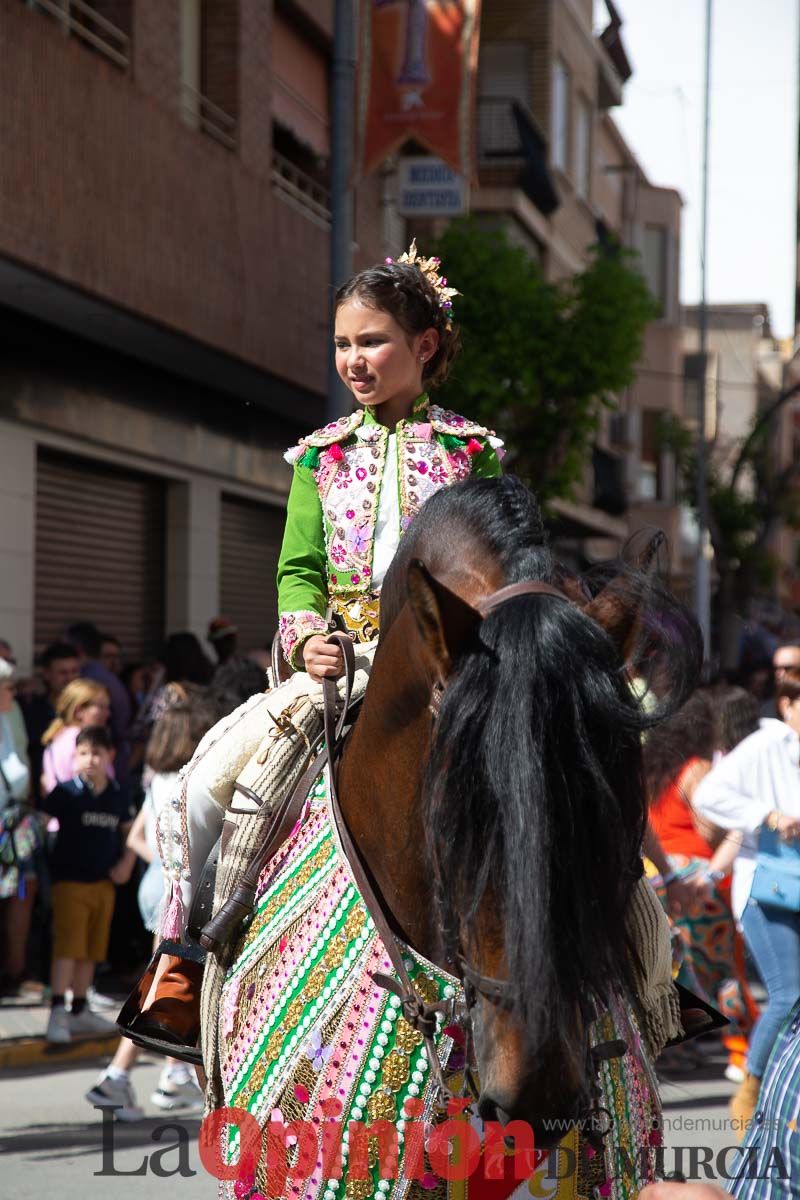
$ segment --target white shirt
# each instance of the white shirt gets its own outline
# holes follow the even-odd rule
[[[391,562],[395,555],[400,543],[400,508],[397,467],[397,434],[390,433],[388,439],[375,528],[372,573],[372,586],[379,591]]]
[[[721,828],[744,832],[742,847],[733,865],[732,902],[734,916],[740,920],[749,899],[756,862],[759,829],[770,811],[775,810],[800,819],[800,737],[782,720],[761,719],[759,729],[741,742],[713,768],[697,786],[692,803],[699,813]]]

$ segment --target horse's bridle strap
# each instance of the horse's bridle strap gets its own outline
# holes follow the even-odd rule
[[[547,595],[570,603],[568,596],[553,585],[540,581],[524,581],[504,586],[475,605],[477,610],[483,619],[508,601],[524,595]]]
[[[355,882],[397,976],[397,981],[379,971],[372,975],[377,985],[394,992],[401,1001],[403,1015],[412,1027],[422,1034],[431,1073],[441,1093],[445,1094],[445,1087],[434,1040],[437,1028],[436,1015],[446,1016],[453,1008],[452,1001],[430,1003],[425,1001],[415,990],[405,964],[402,951],[381,898],[378,894],[360,851],[351,835],[340,806],[337,787],[337,758],[341,748],[341,735],[344,723],[341,714],[337,723],[337,691],[332,679],[323,679],[325,741],[329,759],[329,789],[330,809],[341,846]],[[346,635],[335,633],[327,638],[329,643],[339,644],[343,651],[345,662],[345,689],[346,703],[352,688],[352,676],[354,672],[354,655],[352,643]]]

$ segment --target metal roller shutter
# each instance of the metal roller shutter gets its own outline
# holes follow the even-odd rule
[[[37,653],[50,641],[60,636],[69,622],[85,618],[120,640],[125,659],[132,662],[157,652],[163,639],[165,579],[165,484],[153,476],[132,473],[104,463],[40,450],[37,471],[34,628]]]
[[[220,581],[221,613],[239,627],[239,647],[242,652],[270,646],[277,624],[277,606],[276,583],[277,563],[285,521],[285,509],[223,495],[221,505],[221,542]]]

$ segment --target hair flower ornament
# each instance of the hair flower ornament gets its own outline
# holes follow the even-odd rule
[[[452,298],[462,294],[456,289],[448,286],[447,278],[440,274],[441,260],[437,257],[426,258],[419,254],[416,244],[416,239],[413,239],[409,250],[401,255],[395,262],[399,265],[413,265],[417,267],[434,290],[440,306],[444,313],[448,326],[452,324]],[[396,260],[386,258],[387,265]]]

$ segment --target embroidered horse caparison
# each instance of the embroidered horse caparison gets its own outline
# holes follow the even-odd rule
[[[402,930],[409,974],[427,1002],[454,999],[453,1016],[441,1016],[434,1040],[436,1057],[449,1081],[463,1067],[462,995],[451,965],[464,959],[476,978],[504,983],[503,1003],[478,987],[469,1007],[469,1034],[478,1090],[477,1110],[485,1121],[527,1123],[543,1146],[564,1129],[573,1164],[557,1181],[542,1163],[527,1194],[631,1199],[653,1175],[659,1137],[657,1095],[632,1007],[642,995],[632,962],[629,920],[641,876],[640,848],[647,814],[641,775],[641,734],[695,685],[700,659],[696,627],[676,600],[653,591],[649,576],[623,570],[595,594],[557,576],[534,500],[518,480],[509,477],[471,480],[433,494],[413,520],[386,575],[381,594],[380,641],[358,719],[342,751],[337,780],[340,814],[393,930]],[[228,966],[217,1013],[217,1052],[205,1066],[222,1085],[222,1103],[245,1112],[260,1131],[300,1120],[288,1167],[299,1167],[309,1127],[320,1152],[278,1191],[271,1191],[266,1162],[245,1154],[232,1126],[226,1151],[241,1177],[221,1184],[224,1197],[282,1196],[323,1200],[467,1195],[480,1193],[480,1175],[446,1184],[436,1153],[439,1112],[430,1061],[392,993],[375,985],[374,973],[394,974],[332,824],[325,779],[314,788],[302,821],[263,872],[253,913]],[[658,671],[665,709],[646,714],[626,682],[640,629],[646,630],[648,660]],[[373,1142],[362,1170],[358,1123],[385,1122],[398,1146],[397,1170],[387,1171]],[[345,1125],[336,1177],[323,1148],[330,1121]],[[603,1138],[575,1126],[593,1113],[608,1121]],[[666,1001],[663,1041],[676,1034]],[[421,1126],[425,1144],[422,1164],[413,1153]],[[435,688],[441,694],[435,718],[430,703]],[[645,1041],[654,1034],[645,1012]]]
[[[313,788],[302,825],[263,873],[254,914],[225,980],[219,1012],[220,1065],[225,1105],[251,1113],[261,1127],[300,1121],[317,1133],[321,1156],[324,1127],[333,1119],[341,1129],[341,1178],[324,1176],[321,1157],[308,1179],[287,1179],[282,1195],[313,1200],[364,1200],[370,1196],[392,1200],[446,1197],[448,1184],[435,1173],[427,1156],[408,1179],[405,1138],[411,1120],[424,1125],[427,1142],[444,1115],[433,1085],[422,1038],[402,1016],[399,998],[373,983],[374,972],[391,973],[391,965],[339,845],[332,822],[324,777]],[[609,1113],[606,1152],[598,1154],[591,1141],[567,1135],[561,1160],[572,1168],[564,1181],[554,1177],[564,1172],[551,1155],[537,1168],[536,1196],[590,1197],[595,1186],[614,1200],[628,1200],[648,1181],[649,1152],[660,1111],[634,1047],[621,1061],[604,1062],[601,1068],[603,1107]],[[403,955],[416,990],[427,1000],[464,999],[459,982],[407,946]],[[464,1062],[464,1029],[441,1018],[435,1040],[438,1059],[454,1092],[460,1087]],[[271,1195],[266,1150],[258,1164],[243,1162],[241,1179],[221,1185],[221,1196]],[[390,1178],[381,1177],[380,1139],[368,1135],[377,1122],[389,1122],[397,1133],[397,1162]],[[368,1169],[351,1167],[349,1128],[366,1127]],[[620,1023],[609,1015],[596,1031],[603,1040],[621,1035]],[[240,1151],[240,1133],[233,1127],[225,1147],[232,1162]],[[630,1178],[613,1179],[612,1164],[620,1161],[634,1164]],[[469,1179],[450,1183],[450,1196],[468,1196]]]

